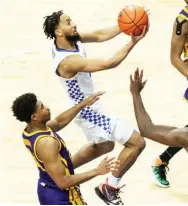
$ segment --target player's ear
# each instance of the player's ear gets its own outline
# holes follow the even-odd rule
[[[35,114],[35,113],[31,115],[31,120],[36,121],[38,119],[37,114]]]
[[[60,37],[63,36],[63,31],[62,33],[61,29],[57,28],[56,30],[55,28],[55,35]]]

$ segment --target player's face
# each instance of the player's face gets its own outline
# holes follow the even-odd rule
[[[46,124],[46,122],[50,120],[51,116],[51,115],[50,111],[48,107],[44,105],[43,104],[41,101],[38,101],[36,106],[36,110],[34,114],[32,115],[32,119],[38,122],[39,123]]]
[[[64,14],[60,16],[60,22],[57,29],[56,30],[56,35],[62,36],[66,38],[67,40],[72,41],[78,41],[80,39],[79,34],[77,30],[76,24],[74,23],[68,15]]]

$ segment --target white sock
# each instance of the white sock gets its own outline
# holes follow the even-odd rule
[[[118,188],[119,183],[121,179],[122,178],[117,178],[113,176],[109,176],[111,177],[107,178],[107,181],[108,185],[109,185],[116,188],[117,186]]]

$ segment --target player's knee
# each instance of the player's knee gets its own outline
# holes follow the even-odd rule
[[[139,153],[141,153],[144,149],[146,146],[146,142],[144,138],[143,138],[139,132],[135,131],[134,131],[131,137],[127,143],[126,142],[125,146],[131,147],[137,150],[138,150]]]
[[[134,146],[138,151],[138,153],[141,153],[143,151],[146,146],[146,142],[144,138],[139,134],[138,139],[137,137],[137,141]]]
[[[145,139],[141,136],[140,135],[140,140],[138,146],[139,151],[141,152],[145,149],[146,145],[146,143]]]

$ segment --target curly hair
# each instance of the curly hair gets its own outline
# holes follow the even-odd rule
[[[63,13],[63,12],[61,9],[60,11],[54,12],[49,16],[44,17],[45,19],[44,24],[43,22],[43,26],[44,32],[48,39],[49,38],[51,39],[56,38],[55,34],[55,30],[57,27],[60,21],[60,17]]]
[[[31,120],[31,116],[35,111],[37,102],[37,98],[35,94],[31,93],[27,93],[20,96],[15,99],[11,108],[13,112],[13,114],[19,121],[29,123]]]

